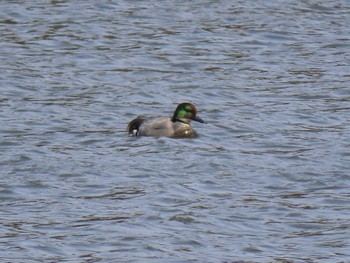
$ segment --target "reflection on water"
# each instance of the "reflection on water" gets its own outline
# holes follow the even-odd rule
[[[345,0],[317,2],[296,0],[288,3],[260,1],[195,1],[133,2],[50,1],[43,3],[4,1],[0,2],[0,68],[0,148],[0,200],[2,244],[1,257],[9,262],[111,262],[205,262],[346,262],[349,257],[349,120],[349,18],[350,4]],[[126,124],[139,114],[170,115],[177,104],[183,101],[192,101],[208,124],[202,125],[193,124],[200,136],[194,140],[139,138],[127,137]]]

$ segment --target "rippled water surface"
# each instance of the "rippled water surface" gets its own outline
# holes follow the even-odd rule
[[[5,262],[291,262],[350,262],[350,112],[350,2],[346,0],[324,1],[312,0],[268,1],[0,1],[0,187],[1,239],[0,258]],[[172,115],[177,103],[189,101],[196,105],[199,114],[208,124],[192,123],[200,135],[197,139],[141,138],[129,137],[126,132],[127,123],[139,114]]]

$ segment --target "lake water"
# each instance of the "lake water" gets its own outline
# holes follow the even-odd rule
[[[350,2],[346,0],[238,1],[153,1],[8,1],[0,1],[0,77],[0,257],[3,262],[248,262],[350,262]],[[172,115],[177,103],[191,101],[207,124],[192,123],[200,136],[194,139],[142,138],[129,137],[125,130],[129,121],[140,114]]]

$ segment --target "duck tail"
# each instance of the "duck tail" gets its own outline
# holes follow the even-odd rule
[[[134,136],[138,136],[139,130],[139,128],[144,121],[144,120],[145,119],[140,116],[136,118],[131,121],[128,125],[127,129],[128,133],[134,135]]]

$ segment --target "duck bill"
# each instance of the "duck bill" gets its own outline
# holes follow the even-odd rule
[[[204,120],[197,116],[195,117],[191,120],[196,121],[202,123],[206,123]]]

